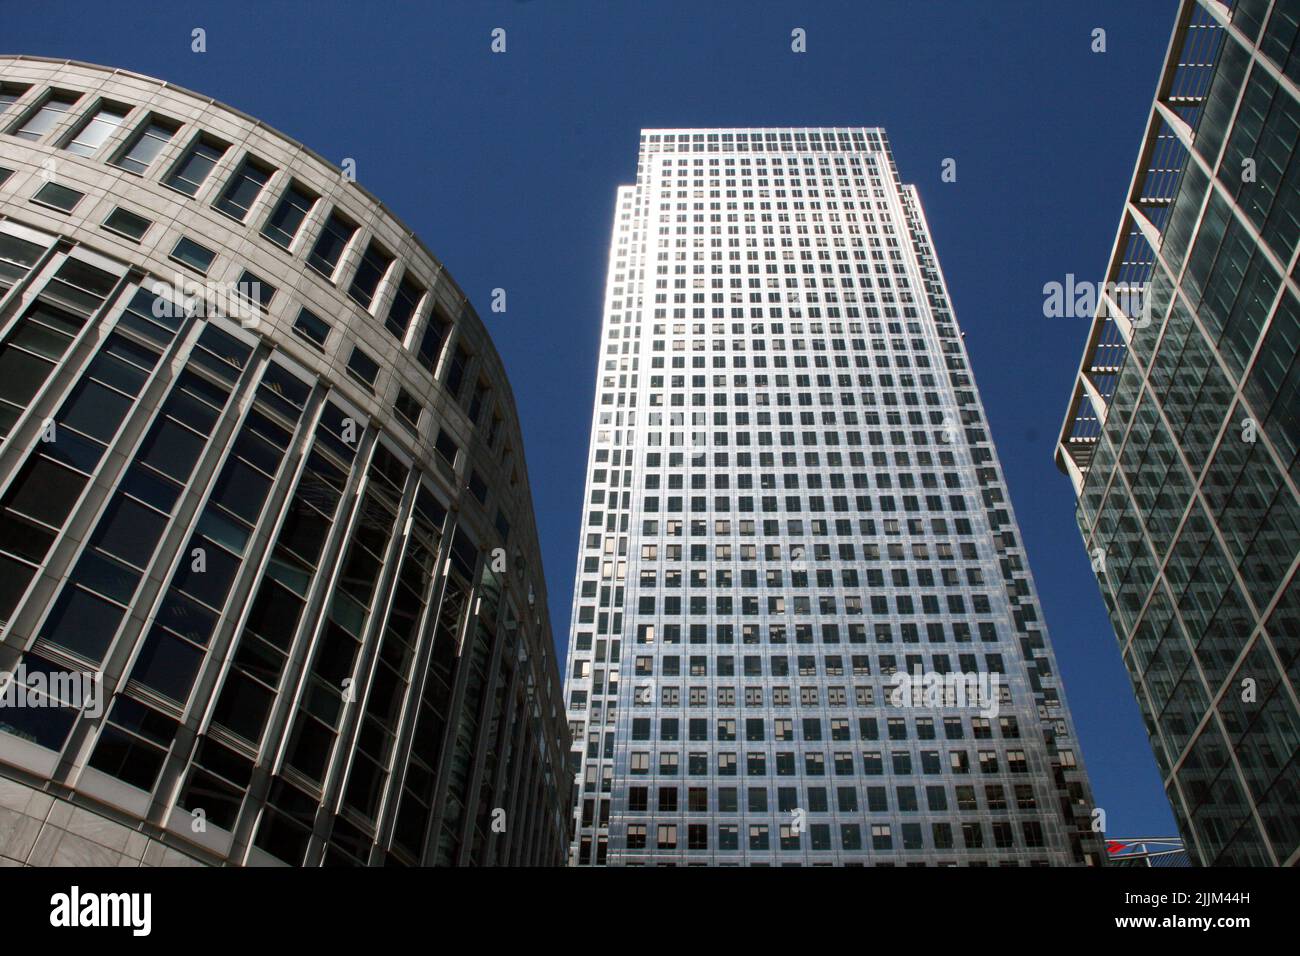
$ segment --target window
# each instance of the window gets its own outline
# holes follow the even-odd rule
[[[141,240],[151,225],[151,221],[117,206],[103,223],[103,228],[133,241]]]
[[[419,345],[417,358],[422,365],[432,373],[436,370],[438,360],[451,328],[451,324],[436,306],[430,316],[429,321]]]
[[[435,445],[435,449],[448,465],[454,466],[458,450],[458,448],[453,438],[444,430],[440,428]]]
[[[244,270],[239,279],[236,286],[238,294],[264,310],[268,308],[276,293],[277,289],[248,270]]]
[[[12,131],[12,135],[32,141],[37,141],[57,125],[80,97],[77,93],[56,93],[51,94],[37,109],[28,114],[28,118],[17,128]]]
[[[423,409],[419,402],[404,388],[399,388],[398,395],[394,406],[394,410],[402,421],[409,426],[413,431],[417,430]]]
[[[373,239],[368,245],[360,263],[348,292],[349,296],[365,308],[369,308],[379,284],[393,262],[393,258],[382,249]]]
[[[243,163],[214,204],[214,208],[241,222],[245,220],[251,207],[274,171],[248,157]]]
[[[331,328],[328,324],[306,308],[302,308],[294,324],[294,332],[317,348],[322,350]]]
[[[165,181],[166,185],[191,197],[195,196],[206,179],[226,151],[225,145],[201,136],[191,146],[184,156],[175,166]]]
[[[8,178],[13,174],[13,170],[4,167],[0,167],[0,185],[3,185]]]
[[[33,265],[38,261],[45,250],[43,246],[0,232],[0,295],[6,292],[18,281],[25,277]]]
[[[286,249],[290,247],[300,228],[316,201],[316,197],[302,189],[297,183],[291,183],[262,229],[262,235]]]
[[[379,368],[378,363],[358,347],[354,347],[347,366],[347,371],[357,380],[366,386],[368,390],[372,390],[376,380]]]
[[[486,499],[488,492],[487,484],[480,474],[476,471],[471,471],[467,486],[476,499],[482,504],[486,504]],[[675,691],[676,689],[665,688],[664,692],[667,697],[671,691]],[[676,736],[671,736],[663,739],[676,739]],[[669,722],[665,720],[666,726]],[[666,699],[664,703],[669,703]],[[670,755],[662,755],[666,757]]]
[[[83,319],[37,300],[27,311],[23,319],[12,329],[0,350],[0,437],[4,437],[41,388],[84,324]],[[34,261],[40,250],[33,250],[30,256]],[[4,248],[5,255],[13,255],[16,251]]]
[[[338,213],[334,212],[328,218],[307,260],[308,264],[327,278],[331,278],[343,253],[356,230],[356,226],[343,219]]]
[[[48,182],[33,196],[33,202],[58,210],[65,213],[70,213],[84,196],[84,194],[53,182]]]
[[[206,275],[214,260],[215,253],[186,237],[182,237],[174,248],[170,258],[202,274]]]
[[[404,340],[407,328],[424,294],[424,289],[413,280],[408,272],[402,279],[395,294],[384,326],[399,342]]]
[[[459,397],[463,386],[465,376],[471,357],[469,352],[458,343],[453,352],[445,382],[446,387],[453,397]]]
[[[14,84],[5,83],[0,85],[0,114],[4,113],[12,104],[26,92],[27,87]]]
[[[90,157],[100,148],[117,128],[122,125],[129,111],[129,107],[107,104],[102,104],[94,112],[82,125],[77,133],[67,143],[65,147],[69,152],[85,157]]]
[[[175,123],[157,119],[150,119],[139,131],[128,146],[114,163],[118,167],[142,176],[179,128]]]

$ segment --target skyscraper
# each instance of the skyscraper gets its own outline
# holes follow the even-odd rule
[[[635,184],[617,190],[566,678],[577,828],[571,859],[578,864],[1074,864],[1099,860],[1090,791],[1018,530],[916,189],[901,182],[881,129],[644,129]]]
[[[1202,865],[1295,865],[1300,858],[1300,713],[1296,693],[1300,643],[1300,588],[1296,583],[1300,464],[1300,302],[1295,262],[1300,223],[1300,71],[1296,42],[1300,8],[1295,2],[1185,0],[1179,11],[1105,279],[1115,294],[1101,300],[1092,324],[1055,457],[1075,487],[1078,521],[1134,687],[1165,788],[1188,850]]]
[[[509,383],[486,330],[448,273],[406,226],[338,167],[247,115],[164,82],[115,69],[35,58],[0,59],[0,858],[29,865],[562,863],[568,842],[567,741],[519,426]]]

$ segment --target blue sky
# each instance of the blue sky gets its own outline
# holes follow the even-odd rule
[[[878,125],[888,130],[902,179],[918,186],[1008,480],[1096,795],[1113,836],[1152,836],[1175,832],[1141,720],[1073,518],[1072,489],[1051,458],[1087,330],[1084,319],[1043,318],[1043,284],[1102,277],[1177,7],[1176,0],[1073,3],[898,0],[787,3],[774,0],[377,2],[373,0],[226,0],[220,3],[0,2],[1,51],[83,60],[151,74],[240,108],[335,160],[356,159],[358,179],[421,236],[475,303],[503,356],[521,413],[557,644],[567,637],[608,244],[616,186],[633,181],[640,127]],[[492,288],[509,294],[506,314],[488,311]],[[507,53],[490,52],[491,30],[506,29]],[[793,28],[807,30],[807,53],[790,52]],[[207,53],[190,52],[194,28],[206,30]],[[941,163],[956,158],[957,182],[941,182]],[[1106,30],[1106,53],[1091,52],[1092,30]]]

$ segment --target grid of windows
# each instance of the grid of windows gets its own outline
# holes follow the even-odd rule
[[[557,864],[568,841],[560,685],[544,605],[531,583],[538,548],[527,496],[519,485],[518,426],[486,334],[451,278],[407,230],[360,190],[337,194],[329,167],[264,126],[183,91],[147,96],[144,79],[82,64],[0,58],[0,75],[42,73],[41,87],[1,83],[0,111],[23,97],[0,133],[8,181],[0,224],[0,669],[32,675],[99,675],[104,700],[51,695],[51,708],[0,708],[0,768],[16,767],[150,823],[150,840],[202,862],[403,865],[436,863]],[[241,327],[206,288],[179,305],[168,290],[179,263],[257,306],[257,321]],[[40,176],[42,155],[24,140],[68,151],[60,162],[83,195]],[[455,351],[444,383],[432,374],[445,346]],[[121,172],[132,171],[129,209],[118,205]],[[54,214],[97,204],[94,222]],[[508,830],[496,828],[495,808],[508,810]],[[140,110],[166,101],[167,117]],[[262,162],[254,149],[293,160]]]
[[[1147,136],[1107,278],[1142,290],[1143,312],[1097,315],[1091,348],[1071,405],[1056,457],[1078,494],[1076,515],[1138,699],[1165,788],[1188,850],[1203,865],[1295,865],[1300,859],[1300,826],[1294,809],[1300,781],[1300,744],[1289,730],[1300,718],[1294,691],[1300,654],[1300,586],[1295,582],[1300,521],[1300,361],[1300,290],[1293,267],[1300,230],[1300,104],[1295,79],[1296,14],[1289,5],[1239,0],[1225,29],[1222,10],[1189,0],[1182,5]],[[1168,108],[1175,108],[1190,134],[1171,127]]]
[[[1056,864],[1096,860],[1090,796],[1002,479],[915,191],[900,182],[880,130],[643,130],[636,186],[620,188],[612,243],[566,685],[576,780],[574,862],[581,864],[713,863]],[[899,673],[997,677],[985,711],[891,697]]]

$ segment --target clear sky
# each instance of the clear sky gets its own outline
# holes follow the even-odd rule
[[[1094,0],[1086,4],[1032,0],[853,0],[794,3],[771,0],[543,0],[382,3],[374,0],[224,0],[218,3],[0,0],[0,53],[41,55],[106,64],[156,76],[228,103],[297,138],[331,160],[355,159],[358,179],[421,236],[475,303],[502,354],[521,414],[557,645],[567,640],[607,255],[616,186],[633,182],[640,127],[882,125],[891,140],[902,179],[918,186],[1008,480],[1092,781],[1112,836],[1171,835],[1175,830],[1129,682],[1074,520],[1072,488],[1053,463],[1053,449],[1086,336],[1086,320],[1043,317],[1044,283],[1102,278],[1176,12],[1177,0]],[[488,310],[494,287],[508,292],[504,315]],[[806,29],[807,53],[791,52],[791,30]],[[506,53],[491,53],[491,30],[506,29]],[[207,53],[191,52],[193,29],[206,30]],[[944,159],[956,159],[957,182],[940,180]],[[1091,52],[1093,29],[1106,30],[1106,52]]]

